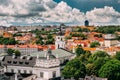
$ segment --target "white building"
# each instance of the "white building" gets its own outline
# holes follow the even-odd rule
[[[104,38],[105,38],[105,43],[104,41],[105,47],[109,47],[114,46],[118,44],[119,44],[118,40],[116,40],[116,36],[111,34],[106,34]]]
[[[65,37],[63,36],[56,36],[55,43],[55,47],[56,49],[63,48],[64,50],[65,46]]]
[[[61,75],[60,72],[60,64],[64,63],[67,59],[68,60],[72,59],[74,55],[67,51],[62,49],[58,49],[51,51],[49,48],[48,51],[46,51],[34,53],[28,56],[27,55],[25,56],[15,57],[17,56],[4,56],[3,60],[2,58],[2,63],[4,66],[4,73],[13,73],[17,74],[15,76],[15,80],[19,80],[19,77],[16,76],[21,75],[25,75],[27,74],[36,75],[36,77],[29,79],[32,80],[57,80],[55,79],[60,80]]]

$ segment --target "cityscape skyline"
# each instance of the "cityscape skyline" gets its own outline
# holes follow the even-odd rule
[[[70,25],[84,25],[84,21],[87,19],[88,21],[89,19],[90,25],[119,25],[120,23],[120,9],[118,6],[120,3],[120,1],[118,0],[102,0],[104,1],[96,0],[75,0],[25,0],[24,2],[19,0],[0,0],[0,11],[1,9],[0,16],[0,25],[6,26],[15,25],[45,25],[43,24],[48,25],[46,24],[52,25],[56,24],[63,23]]]

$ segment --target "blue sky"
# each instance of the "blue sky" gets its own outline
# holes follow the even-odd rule
[[[89,11],[95,8],[95,7],[98,8],[103,8],[105,6],[110,6],[114,8],[115,10],[120,12],[120,5],[119,0],[53,0],[55,1],[59,3],[59,2],[64,1],[65,2],[70,6],[74,8],[80,9],[79,10],[84,12]]]
[[[46,25],[51,24],[55,25],[54,24],[64,23],[70,25],[84,25],[84,21],[87,19],[88,21],[89,19],[90,25],[120,25],[120,9],[119,4],[120,6],[120,0],[24,0],[24,2],[21,0],[0,0],[0,25],[8,26],[13,25],[39,25],[44,24]]]

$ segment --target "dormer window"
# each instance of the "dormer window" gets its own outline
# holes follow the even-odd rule
[[[14,59],[17,59],[17,56],[15,56]]]
[[[7,63],[11,64],[11,61],[7,61]]]
[[[17,64],[17,61],[13,61],[13,64]]]
[[[25,55],[22,59],[26,59]]]
[[[33,58],[34,57],[30,57],[29,60],[32,60]]]
[[[23,62],[19,62],[19,64],[23,64]]]
[[[30,62],[25,62],[26,65],[30,64],[28,63]]]

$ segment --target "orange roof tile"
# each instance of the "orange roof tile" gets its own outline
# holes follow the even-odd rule
[[[4,45],[0,45],[0,48],[4,48]]]
[[[16,46],[14,45],[7,45],[7,48],[14,48]]]
[[[39,46],[30,44],[27,46],[30,48],[37,48]]]
[[[43,46],[39,45],[38,44],[38,49],[43,49]]]
[[[90,51],[95,51],[96,49],[97,48],[93,48],[85,47],[82,49]]]
[[[55,45],[50,45],[50,48],[53,50],[55,50]]]
[[[29,46],[27,45],[18,45],[19,48],[27,48]]]

